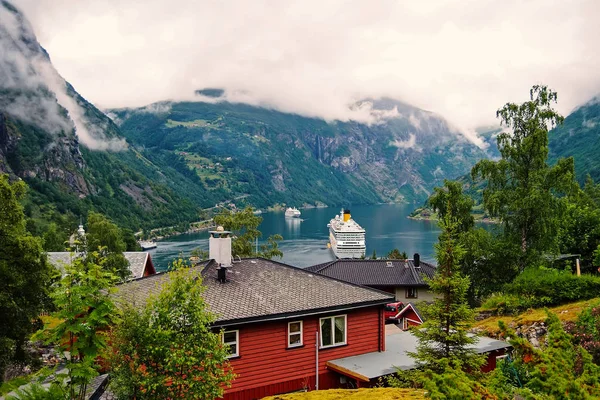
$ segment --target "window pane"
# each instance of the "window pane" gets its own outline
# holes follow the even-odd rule
[[[237,354],[237,344],[233,343],[235,344],[230,344],[229,347],[229,353],[233,355],[236,354]]]
[[[289,323],[289,332],[291,333],[300,332],[301,323],[299,322]]]
[[[335,343],[344,343],[345,341],[345,317],[336,317],[335,320]]]
[[[321,345],[324,346],[328,346],[333,344],[332,339],[332,322],[330,318],[325,319],[321,320]]]
[[[290,346],[295,345],[300,345],[301,343],[301,335],[299,334],[291,334],[289,338],[289,344]]]
[[[223,336],[223,342],[225,343],[236,342],[236,332],[232,331],[234,332],[225,332]]]

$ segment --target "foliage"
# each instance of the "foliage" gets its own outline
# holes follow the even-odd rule
[[[474,400],[485,399],[496,399],[496,396],[491,393],[472,375],[459,368],[451,367],[448,359],[444,359],[440,361],[441,373],[434,373],[430,369],[421,374],[421,383],[426,391],[427,397],[436,400],[457,400],[470,399]]]
[[[53,222],[49,224],[47,231],[43,235],[43,247],[46,252],[56,252],[65,251],[66,243],[68,239],[68,234],[64,231],[60,231],[56,223]]]
[[[474,312],[469,307],[466,302],[467,291],[471,281],[460,272],[460,263],[465,251],[457,242],[459,228],[456,222],[457,216],[450,210],[440,222],[441,232],[436,248],[436,255],[438,266],[435,275],[428,283],[431,291],[435,296],[432,303],[421,305],[420,309],[426,320],[420,329],[413,331],[418,340],[416,352],[409,354],[416,359],[417,363],[434,372],[443,372],[447,366],[457,369],[466,368],[477,370],[483,361],[469,346],[477,340],[468,334],[468,330],[474,318]],[[455,209],[449,204],[448,210]]]
[[[234,235],[232,242],[232,256],[247,257],[254,257],[258,256],[270,259],[274,257],[282,257],[283,253],[278,248],[278,242],[283,238],[279,235],[273,235],[268,238],[266,244],[261,245],[260,251],[257,252],[255,243],[262,235],[258,228],[263,218],[253,214],[253,210],[250,206],[238,212],[224,209],[214,217],[214,224],[221,226],[226,230],[232,231]]]
[[[41,241],[26,232],[23,209],[19,202],[25,195],[26,185],[21,181],[10,183],[6,175],[0,175],[0,327],[0,382],[2,381],[5,367],[11,362],[26,362],[26,354],[24,347],[27,338],[35,328],[39,314],[47,303],[48,288],[53,271],[42,251]]]
[[[363,388],[359,389],[336,389],[313,391],[298,393],[292,393],[266,397],[262,400],[345,400],[349,399],[354,400],[424,400],[425,396],[422,390],[394,388]]]
[[[88,214],[87,225],[87,232],[85,238],[88,251],[88,257],[92,257],[92,261],[95,261],[93,257],[100,256],[103,260],[103,265],[107,270],[123,279],[127,278],[130,274],[128,266],[128,262],[122,253],[126,250],[127,246],[123,238],[122,232],[117,225],[112,222],[102,214],[92,212]]]
[[[512,133],[503,132],[497,136],[498,147],[502,157],[499,161],[483,160],[477,163],[472,170],[473,180],[482,179],[487,181],[487,185],[483,192],[484,206],[492,215],[500,217],[504,227],[504,234],[520,245],[521,251],[519,265],[522,270],[540,254],[557,248],[556,240],[562,203],[557,194],[568,194],[574,187],[574,170],[572,158],[558,160],[555,166],[551,167],[547,165],[548,149],[548,127],[562,123],[563,119],[552,107],[552,103],[556,102],[557,94],[546,87],[535,85],[530,92],[531,100],[521,104],[508,103],[496,112],[502,123],[511,129]]]
[[[215,317],[209,312],[202,296],[203,288],[200,274],[188,269],[179,269],[170,273],[170,280],[157,297],[151,298],[143,308],[126,307],[122,311],[122,319],[113,331],[111,364],[113,373],[112,389],[122,398],[150,399],[164,398],[207,399],[221,397],[225,386],[229,385],[234,376],[227,361],[228,349],[222,345],[220,335],[212,331],[211,325]]]
[[[408,259],[407,253],[405,251],[401,252],[396,248],[395,248],[389,252],[386,257],[386,259],[395,260],[404,260]]]
[[[58,353],[64,355],[66,372],[62,374],[57,374],[55,383],[65,388],[68,399],[84,400],[88,383],[97,375],[96,359],[107,346],[107,337],[106,332],[115,323],[115,308],[111,298],[109,289],[116,281],[116,277],[107,271],[103,265],[104,260],[96,253],[93,258],[98,260],[98,264],[89,262],[86,258],[75,258],[72,264],[65,266],[65,273],[52,294],[52,298],[56,309],[52,316],[61,322],[53,326],[47,326],[35,335],[34,339],[42,339],[45,343],[54,345]]]
[[[600,367],[594,364],[589,353],[579,345],[573,344],[571,335],[565,332],[560,321],[556,315],[549,313],[546,322],[548,328],[547,343],[544,349],[536,349],[527,341],[501,323],[501,329],[513,347],[513,360],[509,368],[499,368],[495,370],[491,389],[507,398],[512,398],[517,395],[529,399],[553,398],[558,399],[591,399],[600,397]]]
[[[572,334],[575,344],[580,345],[590,353],[595,364],[600,366],[600,304],[596,303],[583,310],[578,317],[577,321],[566,324],[565,328],[568,333]]]
[[[434,188],[434,194],[428,200],[429,206],[437,213],[440,220],[445,219],[447,215],[451,218],[450,222],[457,225],[458,233],[466,232],[473,228],[474,224],[474,219],[471,214],[474,203],[474,200],[463,194],[462,185],[459,181],[444,180],[444,186]]]
[[[460,241],[465,251],[461,267],[463,273],[469,277],[471,281],[468,294],[468,298],[471,304],[479,304],[485,298],[515,278],[519,272],[516,255],[520,252],[519,246],[508,240],[501,234],[490,232],[482,228],[475,228],[461,235]]]
[[[50,385],[48,388],[44,387],[38,382],[35,382],[21,389],[16,390],[16,394],[7,397],[6,400],[62,400],[66,399],[64,391],[57,385]]]
[[[522,273],[512,282],[506,285],[504,289],[505,293],[526,297],[530,297],[539,304],[533,306],[556,305],[579,300],[589,299],[597,296],[600,291],[600,277],[586,274],[579,276],[573,274],[569,271],[540,267],[538,268],[528,268]]]

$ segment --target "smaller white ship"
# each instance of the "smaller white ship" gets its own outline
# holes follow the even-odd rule
[[[148,250],[152,249],[157,248],[157,244],[153,241],[140,241],[139,243],[143,251],[144,250]]]
[[[299,218],[301,215],[300,211],[297,208],[293,207],[294,208],[290,207],[286,209],[285,213],[285,217],[288,218]]]

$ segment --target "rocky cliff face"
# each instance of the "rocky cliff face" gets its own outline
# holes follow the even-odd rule
[[[262,206],[267,201],[299,204],[321,202],[331,205],[384,202],[419,202],[426,198],[434,186],[442,184],[444,178],[451,178],[466,173],[473,163],[487,154],[455,130],[441,116],[389,99],[365,100],[373,117],[370,124],[348,121],[326,121],[243,104],[220,102],[163,103],[138,109],[111,110],[110,114],[118,123],[130,142],[163,154],[177,155],[194,171],[209,190],[219,190],[234,194],[250,194],[255,205]],[[255,191],[257,185],[246,185],[245,182],[258,184],[264,195]]]

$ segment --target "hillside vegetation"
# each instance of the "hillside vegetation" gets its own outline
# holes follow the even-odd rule
[[[424,391],[420,390],[397,388],[372,388],[374,389],[332,390],[313,391],[302,393],[297,393],[281,395],[267,397],[262,400],[340,400],[344,399],[359,400],[370,400],[374,399],[383,400],[426,399]]]

